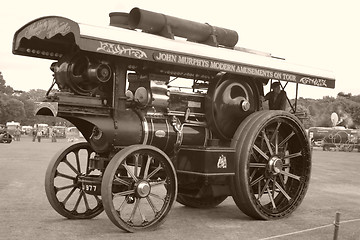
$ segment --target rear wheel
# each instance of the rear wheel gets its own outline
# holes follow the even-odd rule
[[[310,146],[307,138],[306,133],[298,119],[286,112],[282,111],[262,111],[253,114],[243,121],[236,132],[232,141],[232,145],[236,150],[236,172],[232,182],[233,196],[235,202],[239,208],[247,215],[256,219],[276,219],[285,217],[292,213],[301,203],[306,193],[310,179],[311,163],[311,155]]]

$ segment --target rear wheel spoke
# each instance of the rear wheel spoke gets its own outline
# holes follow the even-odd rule
[[[284,175],[297,180],[300,181],[301,177],[300,179],[300,176],[295,175],[291,173],[281,170],[280,173]]]
[[[270,192],[268,185],[266,188],[267,188],[267,192],[272,205],[273,209],[277,209],[276,205],[274,201],[274,199]]]
[[[286,143],[288,142],[291,137],[295,135],[295,133],[293,130],[279,145],[279,147],[281,147]]]
[[[299,152],[287,155],[284,156],[284,158],[291,159],[291,158],[300,157],[302,156],[302,152],[301,151]]]
[[[264,193],[266,189],[268,191],[269,191],[268,184],[269,186],[270,179],[267,179],[267,180],[261,191],[258,195],[258,199],[260,199]]]
[[[262,157],[263,155],[263,159],[264,157],[268,162],[269,158],[259,147],[254,144],[253,147]]]
[[[251,168],[265,168],[266,166],[266,164],[264,163],[250,163],[249,166]]]
[[[265,178],[264,177],[262,174],[261,176],[257,178],[257,179],[250,183],[251,186],[253,186]]]
[[[291,199],[291,198],[287,193],[280,185],[281,184],[278,184],[274,179],[274,183],[279,190],[287,199],[289,202]]]
[[[270,142],[265,132],[265,129],[263,129],[262,134],[263,138],[265,141],[267,147],[269,151],[270,155],[273,155],[273,151],[271,146],[270,143]]]

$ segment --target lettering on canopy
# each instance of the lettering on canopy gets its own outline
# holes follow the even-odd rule
[[[300,83],[306,84],[309,85],[313,85],[323,87],[328,87],[325,79],[313,78],[308,77],[304,77],[300,79]]]
[[[208,68],[216,70],[230,72],[239,73],[261,77],[268,78],[275,78],[281,80],[296,82],[296,76],[292,74],[274,71],[256,67],[250,66],[241,65],[241,64],[228,63],[220,61],[210,60],[194,57],[185,56],[176,54],[165,53],[161,52],[155,52],[153,56],[154,60],[159,61],[187,65],[199,67]]]
[[[305,77],[286,72],[281,72],[259,67],[226,62],[195,57],[186,56],[178,54],[169,53],[163,52],[154,52],[153,57],[155,61],[186,65],[191,66],[206,68],[216,70],[243,74],[258,77],[281,80],[291,82],[298,82],[303,84],[324,87],[332,87],[327,84],[327,80],[325,79]]]
[[[108,43],[104,42],[100,42],[100,48],[99,46],[96,50],[101,52],[101,51],[116,55],[126,55],[131,57],[131,56],[139,59],[143,58],[147,58],[147,56],[145,52],[141,50],[136,48],[123,46],[119,44]]]

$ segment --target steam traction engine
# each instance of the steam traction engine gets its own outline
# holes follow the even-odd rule
[[[310,149],[304,128],[295,114],[283,111],[262,111],[263,86],[274,79],[288,82],[334,88],[335,80],[331,73],[288,63],[269,54],[235,46],[238,40],[237,32],[231,30],[194,22],[135,8],[129,13],[110,13],[110,26],[100,27],[77,23],[66,18],[53,16],[40,18],[27,24],[14,34],[13,54],[56,60],[50,67],[54,74],[54,81],[51,88],[56,84],[60,91],[49,90],[45,100],[38,108],[37,114],[58,116],[68,120],[80,130],[87,142],[76,143],[61,151],[52,159],[46,172],[45,189],[50,204],[61,215],[70,219],[86,219],[95,217],[104,210],[112,222],[120,228],[130,232],[158,227],[169,212],[175,200],[186,206],[198,208],[209,208],[217,206],[231,195],[241,211],[255,219],[278,219],[290,215],[303,200],[309,184],[311,165]],[[179,88],[175,85],[179,81],[187,84],[187,88]]]

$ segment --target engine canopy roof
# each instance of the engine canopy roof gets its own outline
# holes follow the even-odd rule
[[[167,66],[179,66],[193,70],[216,72],[225,72],[236,75],[242,75],[266,79],[272,79],[303,84],[329,88],[335,88],[335,78],[333,72],[295,64],[264,54],[256,54],[250,51],[241,51],[229,48],[211,46],[179,39],[171,39],[156,35],[113,26],[95,26],[76,22],[67,18],[56,16],[48,16],[33,20],[18,30],[14,36],[12,50],[14,54],[56,60],[75,49],[118,57],[122,59],[130,59],[155,63],[161,63]]]

